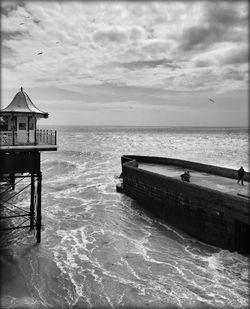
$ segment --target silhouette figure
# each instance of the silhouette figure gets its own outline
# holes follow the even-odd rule
[[[183,181],[190,182],[190,176],[191,178],[190,173],[191,172],[187,171],[185,172],[184,173],[179,176],[181,176],[181,180]]]
[[[243,180],[245,172],[243,167],[241,165],[241,167],[238,171],[238,178],[237,182],[238,184],[241,183],[241,185],[245,185],[243,184]]]

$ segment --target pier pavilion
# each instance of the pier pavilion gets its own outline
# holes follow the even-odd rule
[[[41,118],[48,118],[49,114],[37,108],[28,95],[22,88],[15,96],[8,106],[0,110],[0,213],[1,231],[8,231],[23,228],[36,229],[36,237],[38,244],[41,240],[41,229],[42,215],[41,211],[42,193],[42,174],[40,166],[40,155],[41,151],[57,151],[57,140],[56,131],[52,130],[40,130],[37,126],[37,121]],[[30,194],[29,211],[25,208],[15,205],[15,201],[20,193],[30,188]]]

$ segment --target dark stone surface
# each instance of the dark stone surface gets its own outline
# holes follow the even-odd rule
[[[141,162],[178,165],[188,169],[194,169],[206,172],[214,173],[221,176],[237,179],[237,171],[233,170],[186,161],[164,158],[132,156],[122,156],[123,189],[124,193],[136,200],[145,208],[165,221],[202,241],[216,246],[245,254],[250,254],[250,212],[249,201],[239,197],[200,186],[148,171],[137,168],[137,165],[134,160]]]

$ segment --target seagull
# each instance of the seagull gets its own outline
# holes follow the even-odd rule
[[[43,54],[43,52],[39,52],[39,53],[36,54],[39,55]]]
[[[56,43],[57,44],[59,44],[58,40]]]
[[[208,98],[211,102],[215,103],[215,101],[210,98]]]
[[[22,23],[18,24],[20,25],[24,25],[23,21]]]

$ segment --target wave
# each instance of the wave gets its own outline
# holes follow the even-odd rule
[[[87,151],[69,150],[65,150],[65,149],[61,151],[61,153],[64,157],[68,157],[76,159],[79,158],[90,158],[90,159],[94,158],[98,159],[103,158],[103,157],[105,154],[104,152],[96,150],[94,151]]]
[[[79,168],[79,165],[70,161],[64,160],[46,160],[42,162],[42,169],[43,173],[48,179],[49,181],[50,177],[50,176],[54,178],[56,177],[57,178],[61,176],[76,172]]]

